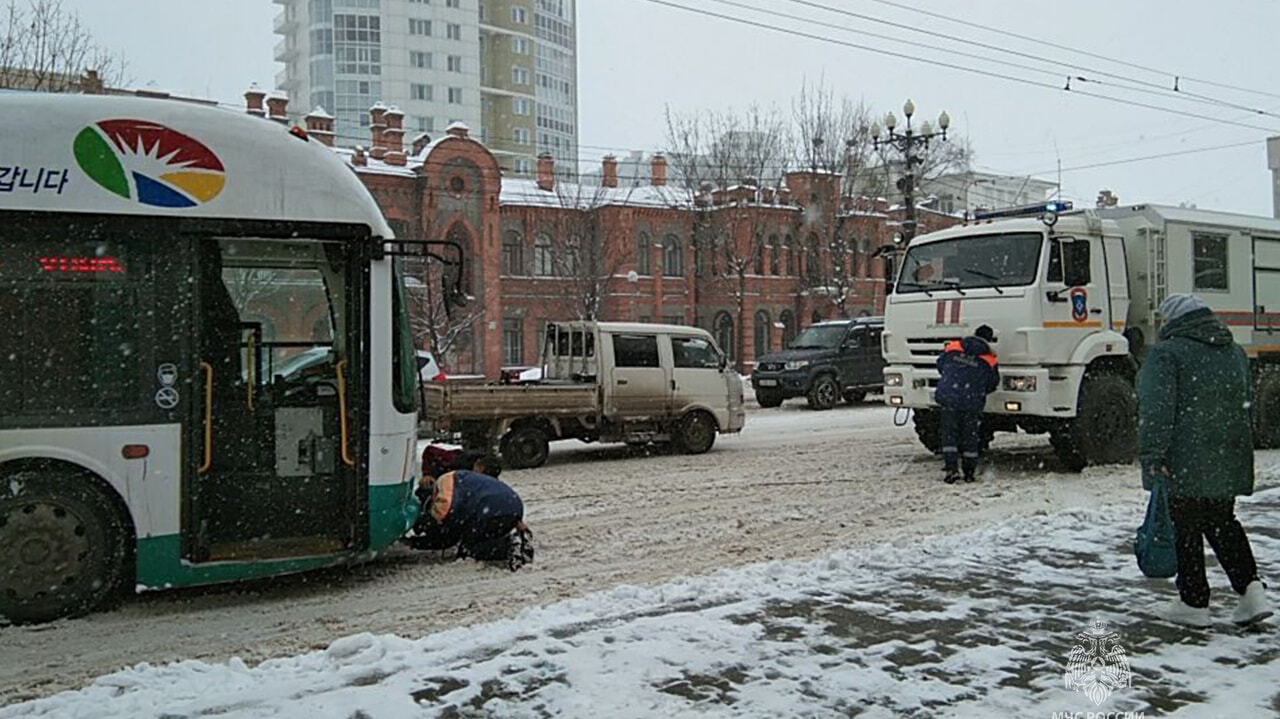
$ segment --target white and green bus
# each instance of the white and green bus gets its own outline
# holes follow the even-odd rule
[[[0,511],[0,614],[12,621],[39,621],[88,611],[120,589],[146,590],[204,584],[306,570],[371,556],[400,538],[415,520],[417,371],[398,256],[405,254],[366,188],[330,148],[280,124],[235,112],[168,100],[4,92],[0,97]]]

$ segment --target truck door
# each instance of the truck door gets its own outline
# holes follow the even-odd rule
[[[609,371],[607,393],[607,411],[613,418],[622,420],[659,417],[665,414],[669,399],[671,378],[669,367],[664,367],[661,361],[657,334],[641,333],[615,333],[610,335],[613,363]]]
[[[690,408],[699,406],[711,409],[723,427],[726,423],[729,394],[729,386],[726,380],[726,372],[722,370],[724,362],[709,338],[691,335],[681,336],[669,336],[672,359],[672,384],[670,414],[679,416]]]
[[[1058,330],[1047,334],[1050,339],[1049,355],[1060,361],[1065,361],[1079,341],[1088,335],[1101,330],[1109,325],[1110,298],[1105,284],[1107,274],[1106,257],[1099,238],[1052,237],[1048,240],[1049,246],[1043,327]]]
[[[1109,312],[1104,315],[1104,328],[1108,326],[1118,332],[1123,332],[1126,328],[1126,323],[1129,306],[1129,288],[1127,270],[1127,259],[1122,236],[1109,236],[1103,238],[1103,248],[1105,252],[1105,261],[1106,275],[1104,280],[1107,284],[1110,303]]]
[[[1255,331],[1268,333],[1265,343],[1272,344],[1280,337],[1280,238],[1254,237],[1254,279],[1253,284],[1255,296],[1254,305]]]

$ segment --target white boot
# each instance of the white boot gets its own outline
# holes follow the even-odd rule
[[[1245,593],[1241,595],[1237,606],[1232,615],[1232,620],[1235,624],[1243,626],[1265,619],[1274,613],[1272,606],[1265,595],[1263,584],[1256,579],[1248,585]]]
[[[1192,607],[1186,604],[1179,598],[1175,598],[1168,603],[1161,614],[1162,618],[1168,621],[1182,625],[1200,628],[1207,627],[1211,624],[1209,607],[1199,608]]]

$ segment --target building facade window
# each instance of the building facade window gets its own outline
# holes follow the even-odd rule
[[[519,157],[517,160],[517,172],[521,174],[530,174],[533,168],[533,164],[531,159],[527,157]]]
[[[516,97],[512,99],[512,110],[513,114],[521,116],[528,116],[532,114],[532,103],[528,98]]]
[[[530,144],[531,138],[530,131],[526,128],[515,128],[513,131],[513,140],[516,144],[525,145]]]
[[[642,231],[638,234],[636,242],[636,270],[637,274],[647,276],[652,274],[651,256],[652,252],[652,240],[648,233]]]
[[[519,365],[524,362],[523,321],[519,318],[504,318],[503,323],[504,357],[505,363],[509,365]]]
[[[793,312],[789,310],[782,310],[779,315],[779,322],[782,326],[782,339],[784,348],[789,347],[797,334],[795,316]]]
[[[726,356],[732,359],[736,357],[734,337],[734,322],[732,316],[728,313],[721,310],[715,317],[713,325],[713,333],[717,343]]]
[[[798,274],[797,269],[797,257],[798,253],[793,236],[788,234],[785,239],[785,270],[787,276],[795,276]]]
[[[780,260],[781,248],[778,235],[775,234],[770,236],[768,241],[769,263],[769,274],[777,276],[780,272]]]
[[[434,131],[434,118],[429,116],[414,116],[414,125],[419,132],[429,132]]]
[[[513,84],[522,85],[529,85],[529,73],[526,68],[518,66],[512,66],[512,80]]]
[[[674,235],[669,234],[663,240],[663,271],[666,276],[678,277],[684,275],[684,267],[682,245],[679,239]]]
[[[512,22],[518,24],[527,24],[527,10],[524,6],[516,5],[511,8]]]
[[[417,69],[431,69],[433,65],[432,60],[432,53],[421,51],[410,51],[410,66]]]
[[[752,270],[755,275],[763,275],[765,271],[765,259],[764,254],[765,250],[763,238],[758,234],[755,239],[752,257]]]
[[[450,87],[448,90],[448,100],[449,104],[463,104],[463,89],[458,87]]]
[[[528,38],[521,36],[512,36],[511,41],[511,50],[513,54],[522,55],[526,55],[530,54],[530,44]]]
[[[810,233],[807,239],[806,248],[806,269],[808,278],[810,282],[816,284],[822,281],[822,274],[821,256],[819,246],[819,239],[817,233]]]
[[[771,333],[772,327],[769,313],[765,310],[760,310],[756,312],[754,320],[754,357],[758,357],[769,352],[771,348]]]
[[[461,73],[463,69],[463,58],[459,55],[449,55],[447,58],[447,70],[450,72]]]
[[[555,275],[553,241],[547,233],[540,233],[535,240],[533,252],[534,274],[538,276],[546,277]]]
[[[454,23],[448,23],[446,28],[447,32],[447,38],[451,40],[461,40],[462,38],[461,25]]]
[[[416,100],[429,101],[433,100],[433,90],[432,85],[420,83],[413,83],[411,86],[411,99]]]
[[[519,276],[525,274],[523,252],[523,236],[517,231],[512,230],[504,233],[502,248],[502,264],[503,274],[514,276]]]
[[[446,0],[445,7],[452,8],[460,8],[460,0]]]
[[[413,36],[420,36],[429,37],[432,33],[432,24],[430,20],[413,18],[409,18],[409,34]]]

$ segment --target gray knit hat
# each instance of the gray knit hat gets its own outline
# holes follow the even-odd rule
[[[1162,303],[1159,308],[1159,313],[1166,322],[1171,322],[1185,315],[1198,310],[1209,308],[1208,304],[1198,296],[1188,293],[1169,295]]]

